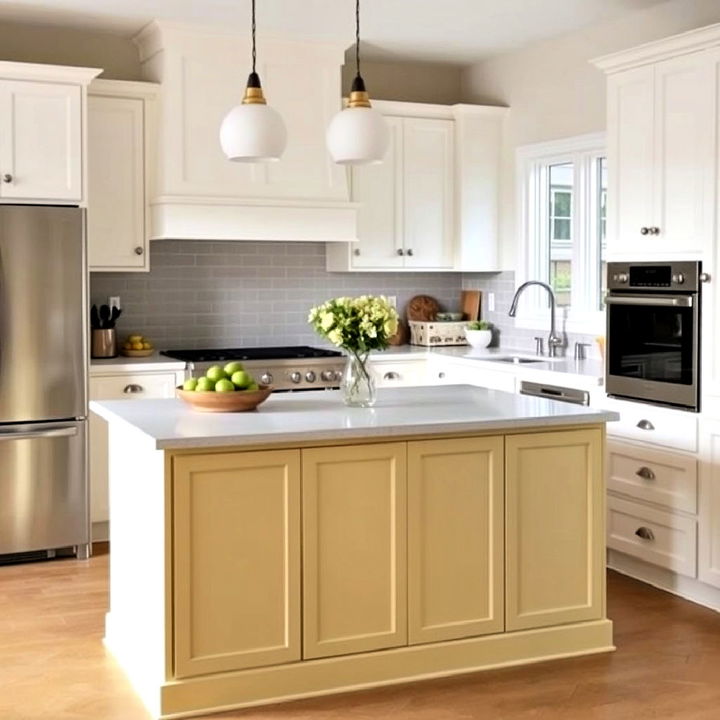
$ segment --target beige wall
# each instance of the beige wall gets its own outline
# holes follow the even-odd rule
[[[468,102],[484,102],[511,106],[504,130],[501,199],[501,259],[504,269],[515,269],[518,243],[515,174],[515,149],[520,145],[604,130],[606,126],[605,111],[605,76],[590,64],[589,59],[720,21],[720,2],[716,0],[673,0],[645,10],[630,13],[619,21],[591,27],[488,60],[466,70],[463,75],[463,99]]]
[[[61,27],[10,23],[0,23],[0,60],[94,67],[104,68],[103,77],[115,79],[134,80],[142,80],[137,51],[129,38],[113,34]]]
[[[452,65],[400,62],[395,63],[362,61],[361,71],[371,98],[386,100],[448,104],[460,103],[461,95],[462,68]],[[349,52],[346,56],[346,63],[343,68],[343,94],[348,94],[355,72],[354,56]]]

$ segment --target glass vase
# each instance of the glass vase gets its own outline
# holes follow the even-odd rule
[[[372,407],[376,399],[376,390],[375,383],[368,366],[368,355],[359,355],[349,352],[347,359],[341,387],[345,404],[352,407]]]

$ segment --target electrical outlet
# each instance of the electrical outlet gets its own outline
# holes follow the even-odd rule
[[[397,308],[397,296],[393,295],[388,295],[387,298],[388,302],[393,308]]]
[[[488,293],[488,311],[490,312],[494,312],[495,310],[495,294],[493,293]]]
[[[110,308],[117,307],[119,310],[121,306],[120,303],[120,297],[118,296],[110,296],[107,301]]]

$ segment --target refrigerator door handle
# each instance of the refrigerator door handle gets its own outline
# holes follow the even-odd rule
[[[34,430],[24,429],[15,431],[11,430],[0,430],[0,442],[10,440],[70,437],[79,435],[77,426],[66,426],[68,427],[38,429]]]

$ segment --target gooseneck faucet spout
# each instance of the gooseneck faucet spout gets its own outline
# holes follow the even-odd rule
[[[548,340],[548,352],[550,357],[555,357],[557,353],[557,349],[563,345],[563,341],[561,337],[557,335],[555,315],[556,301],[554,293],[551,287],[547,283],[539,281],[532,280],[523,283],[518,288],[513,299],[508,313],[511,318],[516,316],[518,302],[520,297],[524,290],[530,286],[536,285],[545,289],[548,293],[551,307],[550,314],[550,321],[551,325]]]

